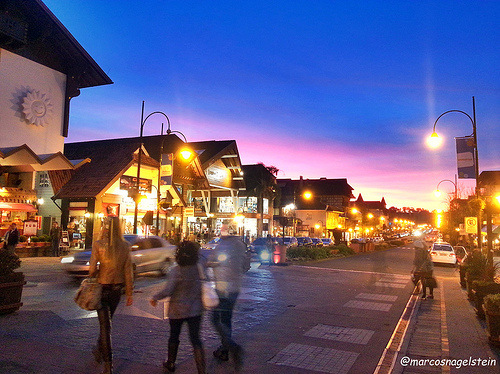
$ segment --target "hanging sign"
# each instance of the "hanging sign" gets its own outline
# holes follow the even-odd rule
[[[172,184],[173,170],[173,156],[172,152],[167,154],[161,154],[160,179],[160,193],[166,192]]]
[[[458,178],[463,179],[474,179],[476,176],[474,154],[475,146],[474,139],[471,135],[467,137],[455,138],[456,142],[457,158]]]

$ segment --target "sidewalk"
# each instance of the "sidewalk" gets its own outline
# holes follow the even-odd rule
[[[400,349],[394,362],[392,374],[428,373],[500,373],[500,351],[498,347],[490,346],[486,334],[485,323],[477,318],[472,304],[468,301],[466,291],[461,288],[457,276],[452,277],[438,277],[438,287],[434,293],[435,298],[422,300],[420,295],[411,296],[415,301],[415,309]],[[443,360],[449,360],[446,365],[442,365]]]

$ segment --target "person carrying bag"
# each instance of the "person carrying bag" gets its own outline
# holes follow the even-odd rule
[[[112,374],[113,370],[112,361],[111,334],[111,320],[120,301],[123,288],[127,297],[126,305],[130,306],[133,302],[132,294],[133,290],[133,268],[129,244],[123,237],[120,222],[118,217],[107,217],[104,220],[99,239],[95,242],[93,247],[90,261],[89,278],[97,278],[97,282],[101,285],[101,305],[97,308],[97,312],[100,326],[100,332],[97,344],[93,349],[94,358],[99,363],[104,361],[104,369],[101,374]]]

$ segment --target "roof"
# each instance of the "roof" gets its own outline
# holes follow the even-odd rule
[[[491,186],[500,185],[500,171],[484,171],[480,173],[479,180],[479,185],[482,187],[489,185]]]
[[[91,161],[74,172],[66,182],[55,194],[54,198],[58,199],[65,198],[92,198],[96,197],[102,193],[127,169],[135,162],[137,155],[134,153],[139,149],[139,144],[129,143],[129,144],[111,148],[107,142],[83,142],[79,143],[69,143],[65,144],[65,155],[71,159],[80,159],[87,156]],[[141,162],[145,165],[147,164],[151,166],[158,167],[159,163],[146,155],[142,155]]]
[[[301,179],[297,180],[287,179],[277,179],[278,186],[282,189],[282,196],[292,196],[300,191],[309,190],[313,193],[314,196],[329,196],[336,195],[345,196],[351,198],[355,197],[352,194],[353,188],[348,183],[346,178],[334,179],[321,178],[319,179]]]
[[[74,169],[87,161],[83,160],[76,165],[69,160],[60,152],[49,154],[41,154],[37,155],[30,147],[25,144],[21,145],[22,146],[12,147],[0,148],[0,166],[10,172],[25,172],[38,171],[61,170]]]
[[[63,73],[67,75],[76,89],[114,83],[57,18],[41,0],[2,0],[0,4],[0,47],[19,55]]]
[[[365,209],[378,210],[386,210],[386,204],[384,196],[380,201],[365,201],[362,196],[363,195],[359,194],[358,199],[354,202],[351,204],[355,206],[364,207]]]

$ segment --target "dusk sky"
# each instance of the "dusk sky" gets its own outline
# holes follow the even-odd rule
[[[500,169],[500,1],[260,1],[193,1],[43,0],[49,8],[110,77],[115,84],[81,90],[81,95],[71,101],[70,134],[67,142],[138,136],[140,129],[141,103],[145,100],[145,114],[160,110],[168,115],[173,130],[181,131],[189,141],[236,139],[242,164],[262,163],[279,168],[278,178],[347,178],[356,198],[361,193],[365,200],[379,200],[384,197],[388,206],[434,209],[445,208],[445,197],[436,198],[433,193],[441,179],[454,180],[457,170],[454,138],[473,134],[471,121],[461,113],[449,113],[438,121],[437,132],[446,138],[440,151],[429,151],[425,142],[437,117],[445,111],[456,109],[472,115],[472,96],[475,96],[480,171]],[[163,116],[153,116],[144,124],[145,135],[160,134]],[[464,194],[473,190],[475,181],[461,179],[458,188]],[[453,193],[453,183],[441,183],[440,190]]]

